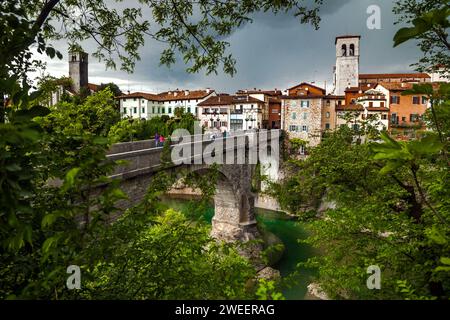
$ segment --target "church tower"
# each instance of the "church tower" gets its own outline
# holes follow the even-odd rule
[[[80,93],[80,89],[88,86],[88,54],[84,52],[80,51],[69,51],[69,76],[73,82],[73,86],[72,88],[75,93]]]
[[[349,35],[347,36],[338,36],[335,41],[336,49],[336,64],[334,74],[334,95],[345,95],[346,88],[351,87],[359,87],[359,67],[360,45],[360,36],[353,36]]]

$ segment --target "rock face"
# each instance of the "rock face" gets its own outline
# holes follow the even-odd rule
[[[277,270],[270,267],[266,267],[258,272],[257,277],[257,278],[261,279],[272,280],[276,280],[280,278],[281,276],[280,271]]]
[[[307,293],[308,294],[313,298],[321,300],[331,300],[327,295],[321,288],[319,284],[315,283],[312,283],[308,285],[307,290],[308,290]]]

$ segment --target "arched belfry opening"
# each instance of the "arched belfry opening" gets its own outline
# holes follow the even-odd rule
[[[355,46],[354,44],[350,44],[349,55],[350,56],[354,56],[355,54]]]
[[[343,57],[347,56],[347,45],[345,44],[343,44],[341,48],[342,56],[345,56]]]

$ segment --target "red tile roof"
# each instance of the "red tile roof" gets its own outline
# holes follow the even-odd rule
[[[244,94],[263,94],[271,96],[278,96],[282,95],[282,91],[280,90],[260,90],[253,89],[255,90],[250,90],[242,89],[244,90],[239,90],[235,93],[239,95]]]
[[[192,90],[194,91],[188,90],[177,90],[171,91],[164,92],[157,94],[146,93],[140,92],[136,92],[120,96],[116,99],[137,98],[142,98],[153,101],[164,101],[187,100],[192,100],[203,99],[207,97],[212,94],[215,90]]]
[[[361,105],[357,104],[353,104],[349,105],[346,105],[336,106],[336,111],[364,111],[364,107]]]
[[[160,93],[158,95],[161,101],[185,100],[193,100],[206,98],[208,96],[214,91],[212,90],[192,90],[194,91],[188,90],[174,90],[176,91],[171,91]]]
[[[411,78],[431,78],[428,74],[424,73],[402,73],[394,74],[396,73],[392,74],[361,74],[359,75],[359,79],[392,79]]]
[[[96,91],[98,90],[100,86],[96,84],[90,83],[88,83],[88,88],[92,91]]]
[[[324,95],[303,95],[291,96],[285,95],[280,97],[282,98],[280,99],[289,100],[299,100],[316,99],[321,99],[327,97]]]
[[[255,104],[264,104],[264,101],[248,96],[237,95],[233,96],[227,95],[221,95],[217,96],[213,96],[206,100],[198,104],[198,106],[206,106],[204,107],[213,106],[221,106],[237,104],[241,103],[242,104],[254,103]]]
[[[389,109],[385,107],[368,107],[367,110],[370,111],[386,112],[389,112]]]
[[[287,90],[291,90],[301,86],[309,86],[317,89],[321,91],[325,94],[326,92],[326,90],[322,88],[309,83],[304,82],[302,83],[301,83],[297,85],[287,89]]]
[[[118,95],[117,99],[137,98],[143,98],[147,100],[156,101],[160,101],[159,96],[155,94],[146,93],[140,92],[136,92],[125,95],[119,96]]]
[[[361,91],[364,92],[370,89],[372,89],[376,87],[376,84],[361,84],[360,86],[356,87],[350,87],[346,89],[345,88],[345,92],[349,92],[353,93]]]

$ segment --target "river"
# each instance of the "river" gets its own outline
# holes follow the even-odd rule
[[[283,255],[279,261],[274,267],[280,271],[283,277],[289,276],[296,270],[298,274],[288,281],[294,284],[289,288],[283,288],[282,291],[287,300],[300,300],[304,299],[307,291],[307,286],[310,282],[310,280],[315,274],[315,270],[296,266],[300,262],[305,262],[308,258],[313,257],[315,253],[312,247],[308,245],[299,243],[298,239],[306,239],[308,235],[305,224],[296,221],[289,217],[283,213],[256,208],[256,212],[258,221],[263,228],[277,236],[283,242],[285,249]],[[184,212],[189,208],[189,200],[165,197],[163,203],[169,207]],[[203,215],[206,220],[210,223],[214,213],[214,208],[212,204],[206,210]]]

